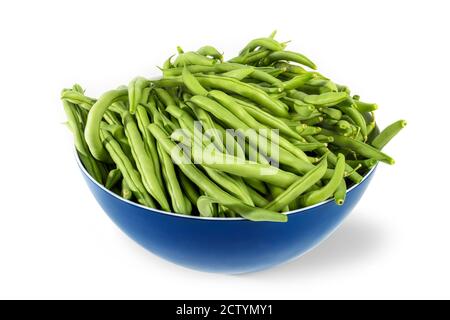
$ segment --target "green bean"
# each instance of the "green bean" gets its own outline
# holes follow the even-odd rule
[[[98,183],[102,183],[105,179],[104,180],[104,175],[102,163],[97,163],[97,161],[90,155],[86,156],[78,152],[77,153],[83,166],[86,170]]]
[[[181,67],[176,68],[166,69],[163,72],[163,74],[164,78],[168,78],[175,77],[182,75],[183,68],[187,68],[192,74],[201,73],[206,73],[217,72],[216,67],[225,64],[223,63],[212,66],[194,65],[189,65]]]
[[[117,168],[110,170],[107,176],[105,183],[105,187],[110,190],[122,179],[122,175],[119,169]]]
[[[303,120],[303,123],[309,126],[313,126],[318,124],[322,122],[325,119],[321,116],[316,116],[305,120]]]
[[[90,154],[85,142],[83,134],[83,129],[82,124],[79,118],[75,105],[63,99],[63,104],[64,110],[68,119],[67,124],[74,136],[74,141],[77,151],[85,156],[87,156]]]
[[[269,202],[265,197],[261,196],[258,192],[253,189],[249,187],[248,190],[248,191],[253,202],[257,207],[265,207]]]
[[[133,195],[133,193],[131,189],[128,184],[127,184],[125,180],[122,180],[121,189],[121,197],[127,200],[131,200]]]
[[[244,203],[251,206],[255,206],[254,205],[252,198],[250,195],[246,186],[242,180],[242,178],[238,177],[233,178],[224,173],[220,172],[216,170],[205,167],[205,170],[208,175],[215,183],[223,188],[239,199]]]
[[[342,116],[342,112],[340,110],[333,108],[329,107],[325,107],[323,108],[319,108],[319,111],[325,114],[330,118],[336,120],[341,120]]]
[[[251,41],[241,50],[240,54],[241,56],[247,54],[252,51],[259,47],[264,48],[271,51],[278,51],[283,50],[283,46],[280,43],[273,39],[269,38],[259,38]]]
[[[300,116],[305,119],[307,119],[312,116],[313,113],[316,112],[316,108],[312,105],[302,103],[298,103],[299,102],[295,101],[293,106],[296,113]]]
[[[129,144],[128,140],[124,132],[124,129],[122,125],[118,124],[107,124],[106,122],[102,121],[100,126],[102,131],[103,130],[107,130],[106,131],[110,132],[120,145],[123,151],[133,164],[134,164],[134,159],[132,156],[131,148]]]
[[[249,185],[250,189],[252,188],[260,193],[264,195],[268,193],[268,190],[265,184],[261,181],[256,179],[250,178],[243,178],[244,181]]]
[[[119,124],[109,124],[103,121],[101,123],[101,129],[109,131],[114,137],[116,140],[126,139],[123,126]]]
[[[211,46],[207,45],[209,46],[204,46],[197,50],[197,53],[203,56],[205,56],[213,58],[218,60],[223,61],[223,54],[220,53],[217,49],[212,46]]]
[[[140,174],[134,168],[131,162],[128,158],[123,152],[119,144],[114,139],[110,133],[106,131],[101,131],[102,139],[106,149],[122,174],[124,180],[131,190],[136,197],[137,201],[142,204],[151,207],[155,208],[156,206],[154,202],[147,192],[141,180]]]
[[[271,163],[267,158],[268,156],[263,155],[258,148],[258,147],[253,144],[246,142],[244,142],[244,146],[246,158],[244,156],[244,160],[246,159],[260,164],[267,165],[271,165]]]
[[[326,143],[319,143],[321,142],[315,143],[306,143],[300,142],[296,141],[298,142],[293,142],[293,144],[302,150],[306,152],[309,152],[317,150],[317,149],[326,147],[329,145]]]
[[[304,99],[309,95],[305,93],[297,90],[288,90],[287,93],[288,97],[294,99],[299,100],[304,102]]]
[[[376,122],[373,121],[373,122],[368,123],[367,125],[367,129],[368,141],[373,141],[370,138],[376,127]]]
[[[207,95],[208,91],[202,87],[200,83],[198,81],[186,67],[184,67],[182,74],[183,83],[193,95]]]
[[[283,214],[268,210],[263,208],[251,207],[241,203],[229,203],[224,206],[240,214],[244,213],[246,218],[253,221],[262,221],[283,222],[287,222],[287,216]],[[210,197],[210,201],[220,203],[220,202]]]
[[[310,162],[313,164],[315,164],[319,162],[320,160],[320,158],[316,157],[308,157]]]
[[[253,73],[250,74],[250,77],[261,82],[267,83],[271,85],[275,85],[277,87],[281,87],[282,85],[282,81],[278,79],[273,75],[267,72],[253,68]]]
[[[126,102],[120,101],[119,101],[112,104],[111,105],[107,111],[110,111],[120,116],[125,112],[128,111],[129,113],[129,109],[125,103]]]
[[[160,113],[160,116],[163,123],[164,128],[170,133],[178,129],[179,129],[179,127],[176,122],[173,121],[167,116],[163,113]]]
[[[342,154],[338,154],[337,158],[337,162],[335,168],[334,173],[332,177],[327,184],[318,190],[313,191],[307,194],[302,197],[302,203],[306,206],[310,206],[316,204],[325,200],[332,196],[339,186],[344,177],[345,167],[345,158]]]
[[[269,94],[270,98],[275,100],[279,100],[285,97],[286,97],[286,92],[281,92],[279,93]]]
[[[166,187],[170,196],[171,201],[173,210],[176,213],[188,215],[191,213],[192,208],[188,207],[186,202],[178,180],[172,160],[169,155],[165,152],[159,144],[157,144],[157,148],[159,156],[161,160],[161,166]],[[170,206],[168,210],[170,212]]]
[[[216,128],[214,123],[211,117],[208,112],[207,112],[201,108],[199,108],[194,105],[194,112],[201,124],[204,128],[205,132],[205,136],[209,138],[217,149],[222,152],[224,152],[226,146],[220,133]]]
[[[316,135],[320,133],[322,128],[318,127],[309,126],[305,124],[302,124],[298,126],[297,125],[296,129],[299,134],[303,136],[314,135]]]
[[[356,124],[353,119],[346,114],[343,114],[341,119],[344,120],[353,125],[357,125]],[[335,125],[337,123],[336,121]]]
[[[364,112],[370,112],[374,111],[378,109],[378,105],[373,103],[368,103],[353,99],[355,106],[359,112],[363,113]]]
[[[351,93],[351,92],[349,88],[347,86],[343,85],[336,84],[336,86],[338,90],[338,92],[344,92],[348,94],[349,96]]]
[[[313,77],[313,74],[311,73],[304,73],[306,74],[299,75],[289,80],[282,83],[284,90],[292,90],[297,88],[304,84]]]
[[[178,55],[174,62],[174,66],[177,67],[183,67],[189,65],[213,66],[216,62],[215,60],[211,59],[208,58],[200,54],[193,52],[185,52],[187,53],[182,53]]]
[[[245,218],[254,221],[266,221],[283,222],[287,221],[287,216],[259,208],[255,208],[245,205],[236,198],[230,195],[218,187],[212,182],[186,158],[185,153],[173,152],[177,150],[181,151],[167,136],[161,128],[156,124],[150,124],[149,129],[167,153],[170,153],[175,162],[187,177],[201,188],[206,193],[214,197],[214,200],[238,213]]]
[[[76,84],[73,85],[72,88],[73,91],[78,92],[82,94],[86,93],[85,92],[85,91],[82,87],[81,85],[76,83]]]
[[[273,199],[277,197],[283,193],[284,191],[285,193],[285,189],[272,185],[268,184],[268,187],[270,191],[271,197]],[[279,211],[285,212],[289,211],[289,207],[288,205],[284,207]]]
[[[217,216],[223,218],[228,217],[232,217],[232,216],[236,217],[236,216],[234,212],[228,208],[222,205],[218,204],[217,207],[218,207],[218,211]]]
[[[335,127],[331,127],[331,129],[335,130],[337,133],[347,137],[358,135],[358,134],[357,130],[355,135],[355,129],[358,130],[355,126],[349,123],[349,122],[345,120],[341,120],[336,123]],[[330,127],[328,127],[324,126],[324,128],[330,129]],[[361,141],[363,140],[361,137]]]
[[[307,85],[315,87],[319,87],[319,91],[322,93],[333,92],[338,92],[338,89],[335,83],[327,79],[322,79],[317,76],[316,77],[309,80],[306,84]]]
[[[88,172],[97,182],[102,183],[102,173],[99,165],[89,151],[89,149],[84,137],[82,124],[79,120],[75,106],[67,101],[63,100],[64,109],[68,119],[68,126],[73,133],[75,146],[80,156],[80,159],[83,165]]]
[[[243,68],[230,71],[221,74],[221,76],[229,78],[232,78],[241,81],[246,78],[248,78],[252,73],[253,75],[254,69],[250,67],[248,68]]]
[[[189,200],[193,203],[191,204],[196,204],[200,195],[197,188],[184,174],[180,169],[179,173],[180,181],[181,186]]]
[[[394,159],[375,148],[369,145],[351,138],[346,137],[337,135],[331,132],[326,132],[326,134],[331,136],[334,140],[333,144],[343,148],[348,148],[355,151],[356,153],[361,155],[367,158],[372,158],[378,161],[381,161],[392,165],[395,163]]]
[[[106,93],[102,95],[92,107],[89,112],[85,129],[85,139],[90,151],[94,157],[98,160],[108,162],[110,158],[104,147],[100,138],[100,123],[106,110],[115,102],[121,100],[126,99],[128,94],[128,90],[124,89],[119,90],[113,90]]]
[[[204,163],[204,166],[246,178],[256,179],[262,181],[278,186],[286,188],[294,182],[297,177],[295,174],[279,169],[269,165],[265,165],[251,161],[247,161],[243,162],[236,159],[231,159],[227,157],[223,162],[208,163]]]
[[[407,122],[404,120],[400,120],[393,123],[384,129],[380,134],[375,137],[371,144],[374,147],[381,150],[391,139],[407,125]]]
[[[135,114],[137,106],[141,101],[144,89],[149,86],[150,82],[150,81],[146,79],[141,77],[137,77],[131,81],[128,87],[129,105],[129,109],[131,114]]]
[[[142,105],[146,104],[148,102],[150,94],[152,90],[153,89],[149,87],[145,87],[142,91],[141,98],[139,102]]]
[[[287,111],[277,103],[271,99],[264,91],[257,89],[248,84],[239,81],[234,79],[208,75],[198,75],[197,77],[202,85],[213,88],[232,92],[242,96],[256,102],[260,104],[268,109],[276,115],[281,116],[287,116]]]
[[[315,184],[323,177],[326,172],[327,168],[327,160],[326,155],[321,162],[317,166],[295,182],[285,191],[279,195],[271,202],[264,208],[274,211],[279,211],[297,198]]]
[[[273,30],[275,31],[272,31],[268,38],[273,39],[274,39],[277,33],[277,30]]]
[[[158,88],[165,88],[178,87],[182,85],[183,85],[182,77],[180,72],[180,75],[176,76],[169,76],[153,81],[154,86],[155,84],[155,89]],[[183,69],[181,68],[176,68],[179,69],[182,71]]]
[[[325,107],[329,106],[333,106],[338,104],[344,101],[348,98],[348,94],[347,93],[339,92],[326,92],[328,93],[323,93],[319,95],[308,95],[304,97],[303,101],[309,104],[311,104]]]
[[[264,49],[258,49],[258,50],[251,52],[247,53],[247,54],[236,57],[230,60],[229,61],[229,62],[234,63],[238,63],[251,65],[251,64],[259,62],[267,57],[271,52],[270,50]]]
[[[172,106],[176,106],[177,104],[167,91],[161,88],[155,88],[154,90],[157,96],[162,103],[163,104],[167,107]]]
[[[284,90],[278,86],[276,87],[271,87],[265,86],[261,83],[259,83],[245,82],[256,89],[261,91],[265,93],[270,97],[272,95],[281,93]],[[275,100],[271,99],[275,102],[277,101]]]
[[[275,64],[276,69],[277,68],[278,68],[282,69],[286,74],[286,72],[294,74],[303,74],[309,72],[300,66],[294,65],[284,62],[280,61]]]
[[[321,113],[315,109],[314,111],[308,114],[306,113],[296,113],[291,115],[290,119],[285,119],[294,124],[290,126],[293,127],[297,126],[299,122],[303,122],[307,123],[308,120],[320,120],[317,122],[315,122],[311,125],[319,124],[317,123],[324,121],[322,120],[326,120],[326,118],[324,118],[322,113]]]
[[[217,203],[212,198],[205,196],[200,196],[197,201],[197,205],[201,217],[213,217],[218,216]]]
[[[325,143],[330,143],[334,142],[334,138],[330,136],[318,134],[314,136],[315,139],[320,142]]]
[[[149,120],[148,114],[146,110],[143,106],[139,105],[138,104],[136,112],[136,118],[139,130],[140,130],[144,142],[144,146],[153,163],[154,169],[155,174],[161,187],[163,186],[163,182],[161,170],[161,165],[159,159],[156,143],[153,137],[150,133],[147,128],[150,123],[150,118]]]
[[[194,209],[193,205],[190,200],[186,195],[183,195],[183,197],[186,209],[186,212],[189,212],[189,215],[193,215],[193,211]]]
[[[334,195],[335,203],[338,205],[343,205],[345,201],[347,188],[346,184],[345,179],[342,179],[338,187],[334,193]]]
[[[275,61],[282,61],[282,60],[295,62],[306,66],[311,68],[315,70],[317,68],[315,64],[309,59],[305,56],[299,53],[294,52],[290,51],[276,51],[269,54],[266,59],[266,63],[268,64]]]
[[[356,172],[362,168],[362,164],[357,164],[354,168],[352,172],[348,172],[346,171],[344,175],[345,179],[346,178],[354,172]],[[347,165],[347,161],[346,159],[346,163]]]
[[[64,90],[61,95],[61,99],[77,105],[78,105],[84,109],[89,111],[92,106],[96,101],[95,99],[86,96],[82,93],[77,91],[69,90]]]
[[[149,98],[149,99],[148,103],[143,106],[147,109],[149,115],[151,116],[151,122],[157,123],[161,125],[163,125],[161,117],[159,112],[157,106],[156,98],[154,94],[151,94]],[[156,144],[155,147],[156,149]]]
[[[163,72],[168,69],[170,69],[174,67],[171,61],[172,59],[175,55],[173,55],[169,57],[163,64],[162,70]]]
[[[360,112],[355,108],[352,105],[351,107],[347,106],[342,106],[338,108],[344,113],[350,117],[359,128],[363,137],[364,140],[368,139],[367,138],[367,127],[366,122],[364,118]]]
[[[352,123],[351,125],[348,121],[344,120],[339,120],[338,122],[337,120],[336,126],[340,129],[345,131],[346,130],[352,128]]]
[[[181,127],[181,128],[186,129],[192,134],[197,133],[194,124],[194,120],[189,113],[182,109],[174,106],[171,106],[167,108],[167,112],[177,119]]]
[[[215,117],[231,127],[237,129],[246,129],[250,128],[244,121],[244,119],[240,119],[239,117],[217,102],[207,97],[199,96],[194,96],[190,99],[194,104],[208,112],[214,115]],[[227,95],[219,91],[211,91],[208,95],[213,97],[221,103],[226,104],[232,111],[238,110]],[[245,122],[246,121],[259,125],[250,117],[246,117]],[[239,115],[244,115],[246,116],[245,111],[241,111]]]
[[[136,162],[137,168],[142,177],[143,183],[146,189],[155,199],[161,206],[162,209],[166,211],[170,211],[170,207],[165,196],[162,186],[156,177],[156,173],[154,163],[145,149],[145,145],[142,139],[137,125],[133,118],[129,113],[125,112],[122,117],[126,135],[127,135],[133,156]]]
[[[370,169],[374,167],[378,162],[377,160],[373,159],[365,159],[363,160],[346,160],[347,164],[348,164],[353,167],[355,167],[359,165],[368,169]]]
[[[262,65],[262,61],[269,55],[271,51],[266,49],[259,49],[257,50],[252,52],[245,56],[244,57],[244,62],[245,64],[254,65]]]

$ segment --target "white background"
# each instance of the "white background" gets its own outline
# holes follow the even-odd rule
[[[0,135],[2,139],[0,165],[0,298],[93,298],[226,299],[373,298],[450,298],[450,249],[449,171],[450,67],[448,1],[86,1],[42,1],[2,1],[0,5],[0,86],[1,90]],[[347,84],[365,100],[377,102],[380,107],[377,114],[380,127],[400,118],[408,119],[409,126],[385,149],[398,161],[394,167],[380,166],[375,178],[364,198],[341,228],[321,246],[295,262],[263,272],[239,276],[206,274],[188,270],[166,262],[148,253],[123,234],[104,214],[86,187],[74,160],[71,135],[61,123],[66,120],[59,100],[60,90],[79,81],[90,95],[95,96],[108,89],[124,84],[137,75],[150,76],[157,72],[156,67],[180,45],[187,49],[195,49],[206,43],[222,48],[229,58],[250,39],[267,35],[275,28],[279,30],[279,40],[294,40],[289,48],[305,53],[317,63],[319,70],[338,82]]]

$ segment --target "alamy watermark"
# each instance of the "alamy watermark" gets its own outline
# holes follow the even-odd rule
[[[247,129],[243,130],[225,129],[222,130],[213,128],[205,129],[201,121],[195,121],[193,128],[195,130],[179,129],[173,131],[171,138],[177,143],[177,147],[171,152],[172,160],[176,163],[208,165],[214,168],[221,168],[213,165],[233,165],[259,163],[260,175],[275,175],[279,167],[278,159],[279,157],[279,130],[275,129]]]

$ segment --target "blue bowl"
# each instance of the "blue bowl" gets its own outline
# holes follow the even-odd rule
[[[338,207],[332,199],[304,209],[289,212],[287,223],[262,222],[253,222],[239,218],[209,218],[185,216],[148,208],[121,198],[98,183],[87,173],[77,156],[77,161],[86,182],[97,201],[112,220],[131,238],[151,252],[169,261],[185,267],[207,272],[237,274],[263,270],[296,259],[316,246],[325,239],[339,226],[361,198],[373,176],[375,167],[366,175],[362,182],[350,188],[344,205]]]

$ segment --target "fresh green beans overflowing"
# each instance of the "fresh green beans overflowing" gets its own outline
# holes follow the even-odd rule
[[[333,197],[336,205],[344,205],[347,188],[358,183],[379,162],[393,164],[395,160],[381,150],[407,123],[403,120],[396,121],[380,133],[376,125],[374,111],[379,107],[375,104],[361,101],[359,96],[351,94],[348,87],[336,83],[316,71],[316,64],[303,54],[285,50],[287,42],[277,42],[274,31],[269,37],[253,39],[232,59],[224,61],[222,52],[211,46],[205,46],[195,51],[184,52],[179,46],[177,56],[172,56],[163,63],[161,78],[154,80],[138,77],[132,80],[128,87],[121,87],[107,92],[97,99],[86,96],[79,84],[63,90],[61,98],[80,159],[88,173],[99,183],[125,199],[153,208],[185,215],[228,218],[241,217],[254,221],[286,222],[286,212],[314,205]],[[254,129],[259,135],[242,134]]]

